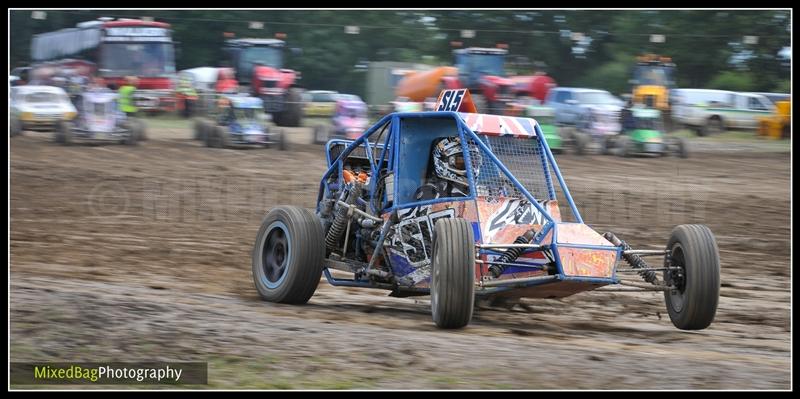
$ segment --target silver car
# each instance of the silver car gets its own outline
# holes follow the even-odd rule
[[[10,132],[12,136],[20,134],[25,130],[54,131],[60,122],[75,119],[77,112],[66,92],[61,88],[49,86],[36,86],[25,85],[12,87],[10,95]]]

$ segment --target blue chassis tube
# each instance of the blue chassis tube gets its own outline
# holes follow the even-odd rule
[[[392,144],[393,160],[397,158],[400,144],[399,120],[403,118],[452,118],[457,122],[464,153],[468,152],[465,136],[471,138],[492,161],[509,179],[512,183],[547,220],[539,234],[534,238],[534,242],[538,243],[553,229],[552,243],[542,250],[549,249],[552,253],[558,270],[551,280],[542,280],[520,285],[512,282],[515,288],[521,288],[559,281],[578,281],[605,284],[618,284],[615,271],[611,278],[595,278],[568,276],[564,274],[558,250],[557,237],[558,230],[555,222],[549,214],[496,156],[492,152],[479,136],[468,127],[457,112],[447,112],[420,112],[394,113],[384,116],[357,139],[353,141],[334,139],[326,143],[326,159],[330,165],[320,182],[317,211],[325,193],[325,181],[334,173],[338,173],[340,179],[342,174],[342,159],[359,146],[365,145],[365,151],[371,165],[371,175],[375,176],[379,165],[384,161],[387,148],[380,143],[370,144],[367,138],[390,121],[389,135]],[[548,188],[552,197],[555,197],[549,173],[548,167],[552,167],[560,187],[577,222],[583,225],[583,221],[549,147],[545,140],[537,140],[544,155],[542,162],[548,178]],[[324,273],[328,282],[335,286],[372,287],[371,283],[367,280],[339,279],[332,276],[326,267]],[[446,198],[395,205],[384,211],[391,212],[395,210],[427,205],[443,202],[453,202]],[[470,158],[465,156],[467,163],[467,171],[471,189],[470,195],[460,199],[464,201],[476,199],[475,187]],[[329,147],[331,143],[350,143],[335,160],[330,159]],[[611,250],[610,247],[583,245],[567,245],[571,248],[581,248],[603,250]],[[373,145],[381,149],[380,163],[376,163],[372,156]],[[484,291],[498,292],[514,288],[497,286]],[[537,137],[544,137],[538,122],[534,127]],[[393,173],[397,176],[399,164],[389,165]],[[370,193],[374,194],[376,181],[370,184]],[[535,268],[535,266],[514,263],[518,266]],[[395,199],[399,187],[395,185]],[[620,249],[616,248],[618,259],[620,254]]]

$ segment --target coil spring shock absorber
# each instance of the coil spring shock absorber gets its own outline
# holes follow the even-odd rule
[[[623,252],[623,259],[633,268],[646,268],[648,267],[645,261],[640,256],[633,254],[626,254]],[[624,241],[620,239],[610,232],[606,232],[603,236],[609,241],[616,246],[621,247],[624,251],[632,248]],[[647,282],[654,283],[657,279],[656,273],[651,270],[649,271],[642,271],[638,273]]]
[[[504,263],[509,263],[517,259],[524,250],[526,248],[518,247],[508,248],[496,261]],[[529,244],[534,235],[534,230],[529,230],[523,235],[516,238],[513,244]],[[492,274],[494,278],[498,278],[502,274],[506,267],[504,264],[492,264],[489,268],[489,270]]]
[[[325,241],[327,248],[332,251],[335,251],[339,249],[338,242],[342,234],[343,234],[348,221],[348,207],[343,206],[336,204],[337,213],[326,236]],[[348,189],[346,199],[343,201],[350,205],[354,204],[361,194],[362,185],[358,181],[354,181],[351,187]]]

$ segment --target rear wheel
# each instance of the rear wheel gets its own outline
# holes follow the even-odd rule
[[[184,118],[190,118],[193,112],[194,105],[193,101],[188,99],[184,99],[183,109],[181,113]]]
[[[471,93],[471,97],[476,108],[479,113],[491,113],[491,110],[489,108],[489,103],[486,98],[483,94],[475,93]]]
[[[665,267],[679,267],[678,271],[666,271],[663,276],[666,283],[676,288],[665,292],[665,302],[671,320],[677,328],[685,330],[697,330],[707,328],[714,319],[719,299],[720,281],[720,264],[718,247],[714,236],[710,229],[703,225],[679,225],[673,230],[667,245],[669,256],[665,261]]]
[[[286,135],[285,130],[281,129],[277,132],[278,138],[278,147],[280,151],[287,151],[289,148],[289,146]]]
[[[325,251],[323,227],[319,218],[307,209],[291,206],[279,206],[271,210],[263,220],[257,235],[252,254],[252,270],[255,286],[260,296],[266,301],[282,303],[299,304],[307,303],[320,281]]]
[[[16,118],[12,118],[10,122],[10,134],[12,137],[17,136],[22,134],[22,125],[20,120]]]
[[[142,120],[140,119],[136,119],[136,125],[138,125],[138,140],[142,141],[146,141],[148,140],[146,123]]]
[[[198,118],[194,120],[193,136],[194,140],[204,140],[203,133],[204,126],[204,122],[202,118]]]
[[[329,133],[327,125],[316,125],[314,128],[314,144],[326,144],[329,139]]]
[[[489,113],[495,115],[503,115],[505,110],[503,106],[503,103],[499,101],[488,101],[487,99],[487,103],[488,111]]]
[[[689,155],[688,150],[688,144],[685,139],[677,137],[673,137],[673,148],[677,157],[684,158],[688,158]]]
[[[297,127],[301,126],[302,114],[302,97],[299,91],[294,88],[290,88],[285,99],[284,110],[275,114],[275,123],[280,126],[293,127]]]
[[[715,115],[709,118],[703,131],[703,136],[709,135],[713,135],[718,134],[723,132],[724,128],[724,124],[722,118]]]
[[[445,218],[437,221],[433,240],[431,281],[430,285],[432,316],[437,327],[449,329],[465,327],[470,321],[472,316],[474,304],[475,266],[474,233],[469,221],[459,218]]]
[[[674,125],[670,109],[666,109],[662,111],[661,116],[662,123],[666,132],[672,132],[674,128]]]
[[[228,148],[230,141],[230,137],[225,127],[217,125],[214,129],[215,131],[215,146],[218,148]]]
[[[585,155],[590,139],[588,135],[584,133],[575,131],[573,134],[575,150],[575,155]]]
[[[627,157],[631,155],[633,142],[631,140],[627,135],[621,135],[617,140],[615,144],[618,150],[617,153],[620,157]]]
[[[205,140],[204,140],[207,147],[216,147],[218,138],[217,137],[217,130],[214,126],[208,125],[206,125],[205,132]]]
[[[133,146],[138,145],[139,139],[140,127],[136,120],[130,120],[127,124],[128,133],[126,137],[122,140],[122,144],[129,145]]]
[[[615,143],[614,142],[614,137],[609,135],[604,138],[601,142],[601,153],[604,155],[609,155],[614,147]]]
[[[55,134],[55,141],[63,145],[70,145],[72,142],[72,126],[71,122],[66,121],[62,121],[58,123]]]

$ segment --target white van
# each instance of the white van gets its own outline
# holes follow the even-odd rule
[[[761,94],[751,93],[739,93],[730,91],[702,89],[675,89],[671,91],[672,111],[672,117],[675,122],[695,130],[701,135],[721,132],[727,129],[758,129],[759,118],[774,113],[774,106],[770,100]]]

